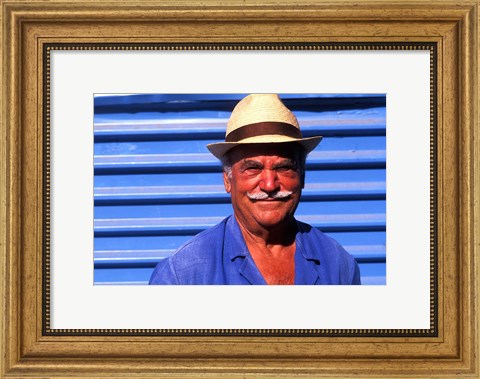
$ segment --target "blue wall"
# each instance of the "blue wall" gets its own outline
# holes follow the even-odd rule
[[[94,215],[94,284],[146,284],[156,263],[171,254],[183,243],[199,232],[214,225],[232,212],[229,196],[224,190],[220,163],[207,151],[206,144],[224,140],[226,124],[232,109],[245,94],[217,94],[149,95],[95,95],[94,145]],[[386,198],[385,174],[386,162],[386,99],[384,95],[346,95],[286,94],[280,95],[284,102],[298,117],[304,136],[323,135],[324,139],[307,159],[306,185],[296,214],[297,218],[319,228],[340,242],[359,262],[363,284],[386,284],[386,266],[385,226]]]

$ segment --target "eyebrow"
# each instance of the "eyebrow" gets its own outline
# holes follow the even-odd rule
[[[284,166],[285,165],[289,165],[296,166],[297,164],[297,163],[294,159],[288,158],[284,158],[279,162],[274,164],[274,167]]]
[[[263,166],[260,162],[250,159],[244,159],[241,163],[242,167],[249,166],[247,165],[252,165],[257,167],[261,167]]]
[[[282,160],[274,164],[273,167],[276,168],[281,167],[286,165],[290,165],[294,167],[297,167],[297,163],[294,159],[288,158],[283,158]],[[241,167],[251,166],[258,167],[263,167],[262,163],[255,160],[246,158],[242,161],[241,162]]]

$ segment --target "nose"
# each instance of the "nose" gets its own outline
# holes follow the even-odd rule
[[[274,192],[279,190],[279,186],[277,174],[275,170],[271,170],[265,169],[262,172],[261,181],[260,179],[259,188],[263,191],[269,193]]]

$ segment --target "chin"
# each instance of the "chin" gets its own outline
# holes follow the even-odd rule
[[[290,215],[278,215],[274,217],[265,217],[257,218],[257,222],[261,225],[266,228],[274,228],[283,224],[290,219]]]

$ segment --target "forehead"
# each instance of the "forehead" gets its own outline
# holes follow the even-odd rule
[[[296,160],[298,156],[298,152],[299,146],[293,143],[278,143],[274,144],[255,144],[241,145],[236,147],[229,152],[229,157],[232,164],[244,159],[260,159],[266,157],[276,157]]]

